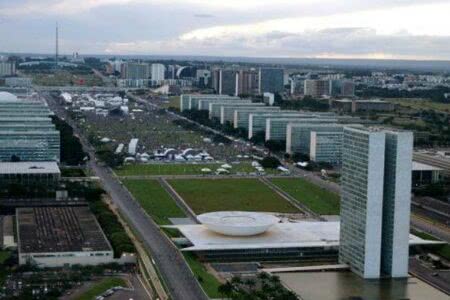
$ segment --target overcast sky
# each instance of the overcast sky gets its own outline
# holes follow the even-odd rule
[[[347,58],[441,59],[450,60],[450,0],[438,1],[430,0],[126,0],[0,0],[0,52],[54,53],[54,34],[56,21],[60,27],[60,48],[62,53],[101,54],[198,55],[226,56],[285,57]]]

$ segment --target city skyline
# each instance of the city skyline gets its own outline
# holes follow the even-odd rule
[[[52,53],[54,49],[54,26],[57,21],[60,25],[60,53],[76,52],[88,54],[147,55],[203,55],[226,56],[309,58],[344,58],[443,60],[450,60],[450,24],[445,14],[450,8],[448,1],[362,1],[357,4],[346,1],[335,1],[327,0],[293,3],[286,1],[251,1],[243,4],[236,1],[225,2],[194,0],[185,1],[135,0],[108,0],[76,2],[72,0],[56,1],[51,0],[33,1],[5,1],[0,4],[0,33],[6,38],[0,47],[0,52]]]

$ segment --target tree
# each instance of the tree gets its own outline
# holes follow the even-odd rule
[[[284,151],[286,146],[285,145],[285,141],[271,140],[269,140],[265,142],[265,147],[267,147],[270,151],[275,152],[277,152]]]
[[[275,169],[282,164],[280,162],[276,157],[271,156],[267,156],[260,162],[261,166],[265,168]]]

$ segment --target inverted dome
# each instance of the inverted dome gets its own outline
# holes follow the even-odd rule
[[[196,217],[200,222],[210,230],[224,235],[237,236],[250,236],[263,233],[275,224],[279,222],[278,218],[270,214],[255,212],[233,211],[222,211],[218,212],[214,212],[202,214]]]

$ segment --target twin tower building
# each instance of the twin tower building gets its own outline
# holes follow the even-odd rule
[[[411,178],[413,139],[412,132],[393,131],[376,128],[353,128],[349,127],[344,129],[342,166],[341,219],[339,261],[349,265],[354,272],[367,279],[374,279],[382,277],[407,277],[408,273],[409,236],[411,189]]]

